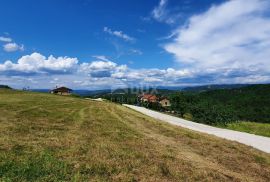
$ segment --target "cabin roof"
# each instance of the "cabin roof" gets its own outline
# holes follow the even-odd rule
[[[72,89],[65,87],[61,87],[54,89],[51,91],[58,92],[67,92],[72,91]]]

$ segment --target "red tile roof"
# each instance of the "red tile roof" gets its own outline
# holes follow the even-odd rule
[[[149,102],[153,102],[157,101],[157,97],[155,95],[149,94],[145,94],[143,95],[142,95],[141,99],[147,99],[148,101]]]

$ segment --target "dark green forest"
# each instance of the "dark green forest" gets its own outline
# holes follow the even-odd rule
[[[228,123],[238,121],[248,121],[264,123],[270,123],[270,85],[253,85],[248,87],[229,89],[224,89],[214,90],[202,92],[180,92],[170,95],[172,105],[171,109],[175,111],[179,116],[183,117],[188,116],[192,120],[198,122],[214,125],[225,125]]]

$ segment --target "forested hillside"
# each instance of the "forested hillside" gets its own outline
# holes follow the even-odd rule
[[[224,124],[235,121],[240,120],[250,121],[257,122],[270,123],[270,85],[254,85],[241,88],[229,89],[215,90],[197,93],[185,92],[180,92],[173,94],[170,96],[172,103],[172,110],[175,110],[182,117],[188,116],[190,118],[195,121],[210,124]]]

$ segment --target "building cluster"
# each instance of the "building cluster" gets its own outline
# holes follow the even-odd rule
[[[141,103],[158,103],[163,107],[170,107],[171,105],[170,100],[166,97],[159,97],[155,95],[151,94],[143,94],[138,96],[138,101]]]

